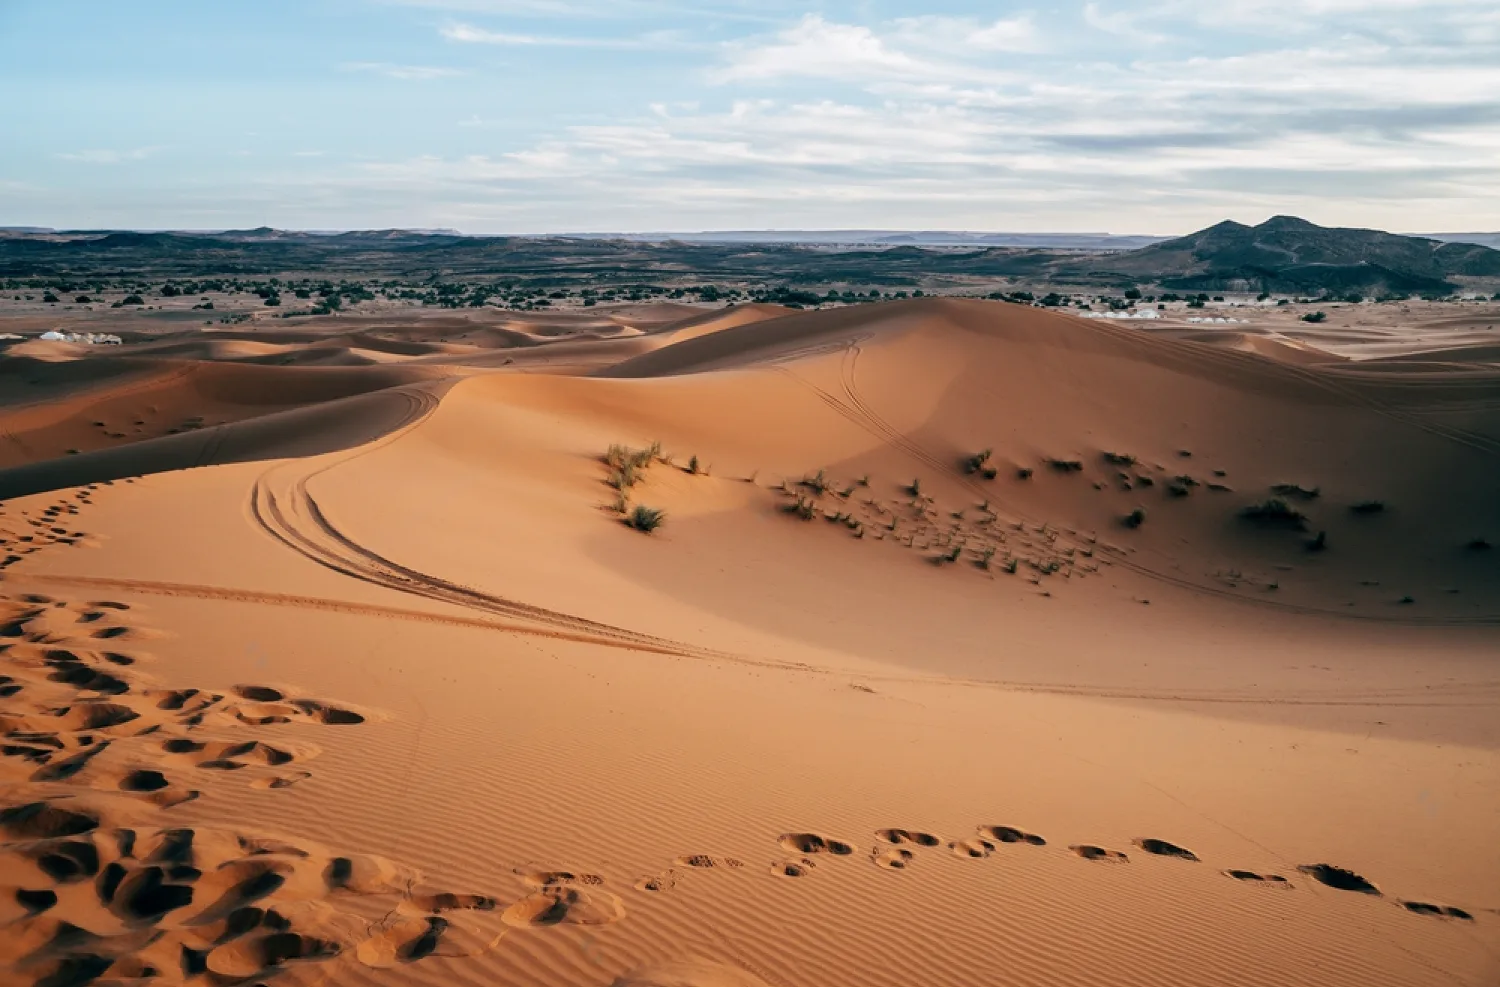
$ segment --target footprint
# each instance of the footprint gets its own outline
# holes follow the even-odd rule
[[[312,773],[307,771],[297,771],[289,774],[266,777],[256,779],[250,783],[252,788],[263,790],[276,790],[289,788],[312,777]]]
[[[605,881],[600,875],[562,871],[517,871],[525,882],[533,887],[542,888],[566,885],[601,886]]]
[[[41,840],[80,835],[96,829],[100,824],[99,817],[89,812],[61,808],[49,802],[39,801],[0,810],[0,829],[14,840]]]
[[[1133,840],[1134,845],[1151,854],[1161,856],[1168,856],[1196,862],[1200,859],[1192,851],[1165,841],[1151,838]]]
[[[1009,826],[983,826],[979,831],[981,835],[1002,843],[1023,843],[1035,846],[1046,846],[1046,841],[1043,837]]]
[[[293,700],[293,705],[307,715],[326,725],[353,725],[365,722],[365,716],[359,713],[318,701],[308,700]]]
[[[982,839],[972,839],[974,840],[955,841],[948,844],[955,856],[978,859],[990,856],[996,848],[994,844]]]
[[[780,861],[772,865],[771,873],[777,876],[796,878],[804,876],[817,866],[812,860],[803,858],[801,859]]]
[[[138,769],[129,772],[120,779],[118,786],[122,791],[141,792],[153,792],[167,787],[169,783],[166,777],[159,771],[148,769]]]
[[[450,923],[445,919],[434,915],[401,921],[377,935],[361,943],[356,949],[356,958],[367,967],[379,969],[417,961],[434,953]]]
[[[939,846],[942,841],[937,837],[927,833],[897,829],[882,829],[876,831],[876,837],[887,843],[898,845],[908,843],[926,847],[932,847]]]
[[[1237,869],[1233,869],[1222,872],[1237,880],[1253,882],[1272,883],[1287,887],[1291,886],[1289,881],[1283,876],[1271,874],[1260,874],[1252,871]]]
[[[1470,922],[1474,921],[1472,914],[1462,909],[1451,906],[1440,906],[1422,902],[1408,901],[1402,901],[1398,903],[1408,911],[1423,915],[1454,918]]]
[[[633,886],[635,890],[650,893],[670,891],[676,887],[677,881],[675,872],[669,871],[662,874],[639,879]]]
[[[912,851],[902,848],[882,850],[876,849],[872,850],[871,859],[873,863],[883,868],[896,870],[905,869],[915,856]]]
[[[679,856],[674,862],[681,866],[703,869],[719,867],[739,868],[744,866],[743,862],[733,858],[721,858],[700,854]]]
[[[236,685],[233,690],[240,698],[259,703],[274,703],[281,702],[285,697],[283,692],[272,687],[252,685]]]
[[[1324,885],[1340,890],[1379,896],[1382,895],[1378,888],[1361,876],[1351,871],[1331,865],[1321,863],[1312,865],[1303,865],[1298,867],[1299,872],[1306,874]]]
[[[210,950],[206,960],[206,969],[214,975],[235,981],[248,979],[276,971],[285,965],[294,961],[326,959],[338,955],[341,947],[335,942],[288,931],[282,931],[234,941]]]
[[[587,890],[566,886],[542,889],[515,902],[502,913],[501,918],[507,925],[522,928],[541,928],[562,924],[592,926],[611,924],[625,918],[625,911],[620,899],[610,893],[595,889]]]
[[[421,893],[412,895],[406,899],[406,904],[425,912],[438,913],[449,911],[494,911],[498,905],[497,899],[486,895],[445,892]],[[598,879],[598,883],[602,883],[602,879]]]
[[[1069,847],[1072,852],[1086,860],[1122,863],[1128,862],[1128,856],[1122,852],[1105,849],[1094,845],[1076,844]]]
[[[854,851],[854,847],[847,843],[810,833],[790,833],[781,835],[778,842],[785,849],[801,854],[828,853],[841,856],[851,855]]]

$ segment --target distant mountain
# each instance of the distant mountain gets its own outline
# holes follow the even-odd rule
[[[1002,247],[1100,251],[1131,250],[1167,239],[1161,236],[1137,235],[1115,235],[1103,233],[1006,233],[931,230],[925,231],[903,231],[868,229],[847,230],[726,230],[722,231],[566,234],[570,239],[595,239],[661,243],[770,244],[849,246],[897,246],[901,245],[968,248]]]
[[[1462,243],[1477,244],[1500,250],[1500,232],[1474,232],[1472,233],[1444,233],[1410,234],[1411,235],[1451,243]]]
[[[1276,216],[1253,228],[1230,220],[1200,231],[1129,252],[1063,266],[1071,273],[1126,275],[1161,282],[1165,287],[1192,290],[1265,290],[1281,292],[1344,291],[1449,292],[1455,289],[1454,277],[1500,278],[1500,252],[1478,244],[1445,242],[1363,229],[1326,228],[1292,216]]]
[[[1122,250],[1111,236],[1109,249],[1081,246],[1092,234],[953,234],[823,230],[826,240],[716,239],[694,242],[648,236],[546,237],[475,236],[397,229],[336,232],[281,231],[269,228],[208,232],[73,231],[0,234],[0,277],[119,277],[180,278],[224,276],[467,278],[516,279],[576,284],[738,281],[799,286],[870,285],[911,290],[937,278],[954,285],[1008,279],[1012,285],[1105,288],[1154,283],[1168,289],[1200,291],[1267,291],[1303,294],[1331,292],[1450,294],[1462,283],[1491,292],[1500,287],[1500,252],[1477,244],[1396,235],[1372,230],[1324,228],[1294,217],[1276,217],[1256,227],[1228,221],[1190,235]],[[963,242],[908,242],[943,235]],[[867,233],[872,241],[852,243],[839,239]],[[796,236],[770,230],[756,236]]]

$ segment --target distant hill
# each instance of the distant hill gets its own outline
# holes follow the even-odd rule
[[[1411,235],[1451,243],[1466,243],[1483,245],[1495,249],[1500,249],[1500,232],[1473,232],[1469,233],[1443,233],[1409,234]]]
[[[1190,235],[1120,250],[1122,237],[1088,247],[1089,235],[1055,235],[1050,243],[1028,246],[995,240],[1045,240],[1048,235],[952,234],[950,242],[908,242],[939,238],[939,234],[827,230],[829,237],[870,233],[874,242],[857,243],[714,239],[695,242],[650,237],[512,237],[394,229],[338,232],[284,231],[266,228],[209,232],[65,231],[0,234],[0,277],[139,277],[284,276],[301,277],[512,278],[574,284],[739,281],[806,287],[855,284],[914,289],[930,279],[950,279],[950,285],[1003,278],[1033,286],[1104,288],[1151,284],[1184,291],[1269,291],[1281,293],[1448,294],[1465,285],[1493,292],[1500,287],[1500,252],[1481,245],[1355,229],[1325,228],[1297,218],[1280,216],[1254,227],[1227,221]]]
[[[1276,216],[1255,227],[1227,221],[1192,234],[1124,253],[1064,265],[1070,273],[1125,275],[1159,282],[1166,287],[1191,290],[1265,290],[1281,292],[1345,291],[1448,292],[1455,290],[1452,277],[1500,278],[1500,251],[1472,243],[1453,243],[1363,229],[1322,227],[1297,217]]]

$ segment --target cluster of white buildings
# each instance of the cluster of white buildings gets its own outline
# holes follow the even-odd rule
[[[112,334],[87,332],[73,332],[57,330],[50,330],[41,334],[39,338],[45,341],[57,341],[98,345],[121,345],[123,341],[120,336]]]
[[[1127,320],[1153,320],[1162,318],[1161,312],[1153,308],[1146,308],[1138,310],[1129,310],[1098,312],[1090,311],[1079,313],[1083,318],[1094,319]]]

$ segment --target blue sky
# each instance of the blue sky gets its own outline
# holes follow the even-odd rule
[[[1082,3],[733,0],[130,0],[0,0],[0,226],[207,228],[268,225],[290,228],[453,227],[472,232],[815,228],[927,228],[1026,231],[1184,232],[1229,217],[1252,223],[1284,211],[1325,223],[1417,231],[1500,229],[1500,0],[1100,0]]]

